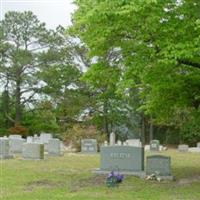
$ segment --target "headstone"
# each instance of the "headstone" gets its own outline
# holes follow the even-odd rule
[[[144,149],[143,147],[125,146],[103,146],[101,147],[100,158],[101,156],[100,163],[100,170],[106,170],[110,171],[114,170],[121,171],[135,171],[139,172],[144,170]]]
[[[146,163],[146,174],[149,175],[155,174],[161,176],[171,176],[171,158],[167,156],[158,155],[154,155],[152,156],[147,156]]]
[[[163,151],[164,149],[163,145],[159,145],[159,151]]]
[[[38,143],[44,144],[44,150],[47,151],[48,151],[48,146],[49,140],[53,138],[52,134],[48,133],[41,133],[40,137],[40,141]]]
[[[23,147],[22,155],[24,159],[35,159],[37,160],[44,159],[44,144],[32,143],[25,143],[24,142]]]
[[[25,139],[20,138],[18,139],[19,138],[15,139],[17,138],[14,138],[10,139],[10,144],[9,142],[10,148],[10,152],[15,153],[22,153],[23,143],[25,143]]]
[[[150,150],[153,151],[159,151],[159,148],[160,144],[159,140],[151,140],[150,143]]]
[[[108,142],[106,141],[104,141],[104,146],[108,146]]]
[[[196,153],[200,153],[200,148],[196,147],[192,147],[188,149],[189,152]]]
[[[23,137],[20,135],[9,135],[9,139],[21,139]]]
[[[40,137],[39,137],[35,134],[33,138],[33,142],[36,143],[43,143],[40,141]]]
[[[114,132],[113,131],[110,135],[110,141],[109,141],[111,146],[114,145],[115,145],[115,143],[116,137]]]
[[[58,139],[50,139],[48,145],[48,154],[51,155],[60,156],[61,154],[61,141]]]
[[[197,148],[200,148],[200,142],[197,143]]]
[[[0,159],[6,159],[13,158],[13,155],[10,154],[10,151],[9,148],[10,150],[9,145],[9,139],[7,138],[0,138]]]
[[[127,146],[129,144],[126,142],[127,141],[123,142],[123,146]]]
[[[34,138],[32,136],[28,136],[27,139],[27,143],[33,143],[34,142]]]
[[[49,140],[52,139],[52,134],[48,133],[41,133],[40,135],[40,139],[41,143],[46,144],[48,144]]]
[[[117,142],[117,145],[121,146],[122,144],[122,143],[119,139]]]
[[[145,151],[150,151],[150,145],[145,145],[145,149],[144,147]]]
[[[185,144],[180,144],[182,145],[178,145],[178,151],[181,152],[188,152],[189,146]]]
[[[81,152],[84,153],[97,153],[97,140],[95,139],[82,139],[81,142]]]
[[[129,146],[142,147],[142,145],[140,139],[130,139],[126,140],[126,141]]]

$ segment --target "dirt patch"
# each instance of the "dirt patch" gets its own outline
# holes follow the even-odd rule
[[[177,183],[177,185],[182,186],[183,185],[187,185],[195,182],[199,182],[200,180],[200,176],[197,176],[193,177],[180,179]]]
[[[48,188],[54,188],[62,186],[66,185],[65,184],[60,182],[54,182],[49,180],[43,179],[45,180],[39,180],[30,182],[26,184],[24,190],[26,191],[30,191],[34,190],[34,189],[39,187]]]
[[[104,175],[96,175],[88,178],[82,179],[81,179],[71,183],[69,187],[70,192],[75,192],[83,188],[93,186],[99,186],[104,184],[105,183],[105,179],[106,179]]]

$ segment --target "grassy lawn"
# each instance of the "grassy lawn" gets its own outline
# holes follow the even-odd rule
[[[0,199],[7,200],[88,200],[92,200],[96,199],[103,200],[107,199],[112,200],[175,200],[200,200],[200,154],[196,153],[179,153],[174,150],[168,150],[168,151],[160,154],[166,155],[170,155],[172,159],[172,170],[173,174],[176,178],[176,181],[170,182],[166,181],[161,183],[153,181],[147,181],[131,176],[126,176],[122,184],[116,188],[107,188],[104,183],[106,177],[91,174],[91,169],[99,167],[99,155],[88,155],[65,153],[65,157],[51,158],[41,161],[22,160],[20,157],[10,160],[5,160],[1,161],[1,173],[0,177],[1,187]]]

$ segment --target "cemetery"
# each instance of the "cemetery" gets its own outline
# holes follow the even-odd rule
[[[200,0],[64,0],[0,0],[0,189],[0,199],[5,200],[200,200]]]

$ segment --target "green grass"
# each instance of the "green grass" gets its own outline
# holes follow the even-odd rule
[[[96,199],[103,200],[156,200],[200,200],[200,154],[196,153],[181,153],[171,150],[160,154],[172,156],[172,170],[173,174],[176,178],[176,181],[171,182],[167,181],[161,182],[147,181],[131,176],[126,176],[122,184],[121,184],[116,188],[107,188],[104,183],[105,177],[95,175],[91,174],[91,170],[99,167],[99,155],[87,155],[66,153],[64,157],[55,158],[51,158],[41,161],[22,160],[20,157],[14,159],[1,161],[1,174],[0,178],[1,188],[0,199],[7,200],[88,200],[92,200]]]

